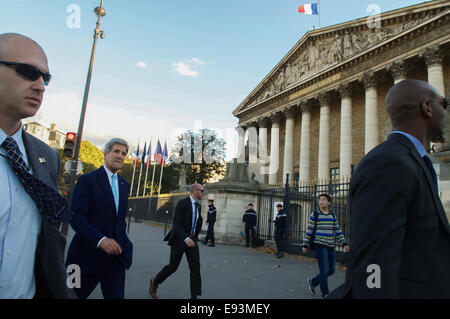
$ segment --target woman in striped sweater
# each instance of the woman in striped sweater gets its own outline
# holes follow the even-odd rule
[[[305,238],[303,240],[303,253],[307,253],[308,249],[314,249],[317,257],[320,273],[314,278],[308,278],[308,283],[311,294],[315,295],[315,287],[320,286],[322,297],[326,298],[329,292],[328,287],[328,276],[332,275],[335,271],[335,245],[336,241],[342,244],[348,253],[349,247],[340,228],[335,215],[330,209],[331,201],[331,197],[327,194],[321,194],[319,197],[319,206],[320,210],[312,212],[309,221]]]

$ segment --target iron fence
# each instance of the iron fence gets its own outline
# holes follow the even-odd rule
[[[329,184],[295,187],[264,189],[259,191],[258,200],[258,210],[257,233],[258,237],[265,240],[274,240],[274,226],[273,221],[277,211],[275,206],[277,202],[284,202],[287,194],[289,198],[289,207],[287,211],[288,219],[288,229],[287,240],[289,244],[297,245],[299,250],[306,233],[308,222],[311,214],[314,210],[318,210],[318,196],[323,193],[329,194],[332,198],[332,204],[330,208],[336,215],[339,225],[348,241],[350,228],[349,221],[349,183],[333,183]],[[344,251],[343,247],[337,243],[336,250],[341,252]],[[288,194],[285,193],[288,188]]]
[[[172,194],[148,197],[135,198],[129,198],[129,207],[131,210],[131,215],[135,220],[140,221],[151,221],[155,222],[172,224],[174,213],[175,207],[178,201],[186,197],[187,195],[183,193],[178,193],[176,194]]]

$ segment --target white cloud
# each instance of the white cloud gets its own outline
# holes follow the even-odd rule
[[[192,70],[190,66],[181,61],[179,62],[173,63],[174,71],[180,74],[180,75],[187,76],[197,77],[199,74],[199,72],[195,70]]]
[[[144,61],[140,61],[136,63],[135,66],[137,67],[146,69],[149,68],[146,62]]]
[[[206,63],[198,58],[194,58],[189,61],[198,65],[202,65]]]

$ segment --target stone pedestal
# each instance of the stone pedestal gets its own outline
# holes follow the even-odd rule
[[[204,185],[209,197],[214,199],[214,204],[217,210],[216,221],[214,228],[215,242],[223,244],[244,244],[245,240],[244,225],[242,221],[243,215],[246,210],[249,203],[253,203],[255,211],[258,211],[257,201],[258,187],[258,183],[227,182],[226,181],[217,183]],[[202,214],[205,220],[206,213],[208,209],[207,201],[202,200]],[[202,229],[206,232],[207,226],[204,221]]]

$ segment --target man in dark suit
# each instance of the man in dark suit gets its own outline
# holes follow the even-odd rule
[[[345,284],[342,290],[347,297],[360,298],[450,298],[450,227],[438,193],[436,174],[430,160],[426,154],[431,142],[443,134],[446,110],[448,101],[439,94],[435,88],[425,82],[416,80],[404,80],[391,88],[386,97],[387,111],[392,122],[393,131],[386,141],[369,152],[360,162],[351,180],[350,192],[351,208],[351,224],[350,239],[353,248],[350,252]]]
[[[118,138],[111,140],[106,144],[104,154],[104,165],[92,172],[79,177],[73,193],[71,207],[73,216],[70,224],[76,233],[70,245],[66,264],[77,264],[81,271],[81,288],[74,288],[80,299],[86,299],[100,282],[104,299],[124,299],[125,270],[130,268],[132,261],[132,254],[133,246],[126,234],[126,224],[125,219],[127,214],[129,185],[117,172],[121,169],[128,151],[128,142]]]
[[[58,229],[67,206],[64,199],[58,194],[57,189],[60,164],[58,153],[41,141],[26,133],[23,129],[22,119],[33,116],[37,113],[41,105],[45,89],[51,79],[46,55],[42,48],[34,41],[22,35],[9,33],[0,35],[0,190],[0,298],[77,298],[72,290],[66,286],[67,275],[64,263],[65,237]]]
[[[199,184],[194,184],[191,188],[190,196],[179,201],[176,206],[172,228],[164,239],[171,246],[170,261],[156,276],[150,280],[150,286],[149,290],[150,294],[153,298],[157,298],[157,286],[162,283],[172,274],[177,270],[182,258],[183,254],[186,254],[190,270],[190,281],[191,299],[196,299],[201,293],[200,256],[199,257],[198,238],[202,225],[201,207],[199,202],[202,198],[204,194],[203,186]]]

